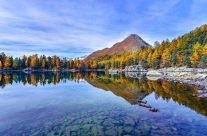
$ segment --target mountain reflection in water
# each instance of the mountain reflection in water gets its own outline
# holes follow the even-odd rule
[[[78,83],[82,80],[84,80],[95,87],[102,89],[106,91],[110,91],[117,96],[121,97],[132,105],[137,104],[141,101],[148,95],[154,92],[156,99],[160,98],[160,97],[167,101],[171,99],[179,104],[184,105],[194,110],[203,115],[207,116],[207,101],[192,96],[192,94],[196,92],[196,87],[187,85],[181,83],[170,81],[163,80],[159,80],[155,81],[149,80],[143,77],[141,78],[131,78],[127,77],[123,74],[116,74],[112,75],[105,72],[96,72],[78,73],[66,72],[60,73],[46,72],[42,73],[38,72],[36,73],[26,74],[21,72],[17,73],[18,72],[14,72],[9,74],[0,74],[0,86],[3,88],[10,84],[19,83],[24,85],[29,84],[35,86],[43,86],[47,84],[57,84],[61,82],[65,83],[69,80]]]

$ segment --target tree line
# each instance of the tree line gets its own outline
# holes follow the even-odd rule
[[[183,66],[199,68],[206,68],[207,66],[207,44],[203,47],[199,42],[193,45],[192,48],[187,47],[186,49],[178,44],[177,45],[171,44],[178,41],[174,41],[171,43],[167,40],[166,40],[154,48],[152,47],[147,47],[139,52],[134,52],[127,54],[117,55],[111,56],[111,59],[98,61],[98,65],[104,67],[102,68],[111,69],[115,69],[119,68],[123,69],[126,67],[124,66],[141,64],[144,68],[153,68],[155,69],[167,67],[175,67],[173,66],[179,67]]]
[[[145,68],[154,68],[154,69],[166,67],[171,67],[175,66],[179,67],[183,66],[192,67],[207,68],[207,25],[204,25],[180,37],[176,38],[171,41],[165,40],[160,43],[156,41],[154,47],[151,46],[143,48],[142,50],[136,52],[126,53],[111,55],[105,54],[88,61],[80,60],[79,58],[71,59],[61,58],[57,56],[47,56],[43,55],[39,56],[37,54],[29,56],[24,55],[23,57],[19,58],[18,57],[14,58],[11,56],[7,56],[3,53],[0,54],[0,69],[12,69],[14,70],[27,68],[38,69],[49,69],[53,70],[54,69],[58,70],[73,69],[85,70],[86,69],[123,69],[126,67],[124,66],[141,64]]]
[[[7,56],[3,51],[0,55],[0,69],[9,70],[19,70],[27,68],[30,68],[38,70],[39,69],[60,70],[66,70],[77,69],[81,70],[90,69],[104,68],[99,65],[97,61],[93,60],[92,60],[88,62],[83,62],[85,61],[78,58],[73,59],[61,58],[57,56],[48,56],[42,55],[40,56],[37,54],[29,56],[24,55],[23,57],[17,57],[13,58],[13,56]]]
[[[3,51],[0,55],[0,69],[9,70],[19,70],[27,68],[38,69],[44,69],[57,70],[76,69],[83,69],[83,70],[87,68],[97,68],[97,63],[94,62],[96,61],[90,61],[90,63],[84,63],[84,61],[79,59],[80,58],[71,59],[61,58],[57,56],[47,56],[47,57],[44,55],[38,56],[37,54],[29,56],[24,55],[23,57],[18,57],[14,58],[11,56],[7,56]]]
[[[154,69],[166,67],[175,67],[173,66],[181,67],[181,66],[205,68],[207,67],[207,25],[204,25],[180,37],[176,38],[171,41],[167,40],[165,40],[160,43],[159,42],[155,42],[155,44],[153,48],[152,46],[143,48],[141,51],[137,52],[133,52],[126,54],[118,54],[112,55],[110,56],[106,54],[102,56],[99,56],[93,60],[97,61],[99,66],[109,69],[124,68],[128,65],[134,65],[141,64],[143,67],[148,68],[154,68]]]

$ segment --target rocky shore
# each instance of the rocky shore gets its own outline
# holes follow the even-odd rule
[[[202,98],[207,100],[207,69],[194,68],[180,67],[175,67],[171,68],[165,68],[156,70],[150,69],[148,70],[147,74],[147,78],[152,79],[164,79],[172,81],[179,82],[191,85],[195,85],[198,89],[197,94],[193,94],[193,96]]]

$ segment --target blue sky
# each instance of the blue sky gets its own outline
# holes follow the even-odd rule
[[[13,56],[18,56],[35,54],[56,55],[69,58],[87,55],[96,50],[111,46],[115,43],[123,39],[131,33],[136,33],[149,43],[152,44],[156,41],[160,41],[167,38],[171,39],[190,31],[199,26],[207,23],[207,0],[0,0],[0,51]]]

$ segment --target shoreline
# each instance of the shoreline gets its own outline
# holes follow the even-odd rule
[[[94,72],[92,71],[97,72],[103,72],[108,70],[105,69],[89,69],[85,70],[73,69],[37,69],[27,70],[21,69],[15,70],[11,69],[7,70],[9,69],[3,69],[5,70],[0,70],[0,73],[11,72],[22,72],[26,73],[39,72],[92,72],[90,71]]]
[[[195,94],[191,94],[195,97],[198,97],[207,100],[207,69],[194,68],[178,67],[174,67],[172,68],[166,68],[154,70],[155,69],[149,69],[146,75],[148,79],[153,79],[157,78],[158,79],[162,79],[170,81],[178,82],[190,85],[193,85],[197,87],[197,93]]]
[[[146,76],[147,79],[152,80],[164,79],[165,80],[183,83],[185,84],[192,85],[196,86],[198,90],[196,94],[193,94],[193,96],[205,99],[206,101],[207,99],[207,69],[196,68],[178,67],[168,67],[170,68],[154,69],[150,69],[143,71],[127,71],[120,69],[88,69],[84,70],[74,69],[29,69],[28,71],[24,69],[15,70],[9,69],[0,70],[0,74],[1,73],[23,72],[29,74],[33,72],[103,72],[107,71],[111,74],[117,74],[123,72],[125,72],[129,77],[133,77],[135,78],[143,75]],[[132,75],[136,75],[135,77]]]

